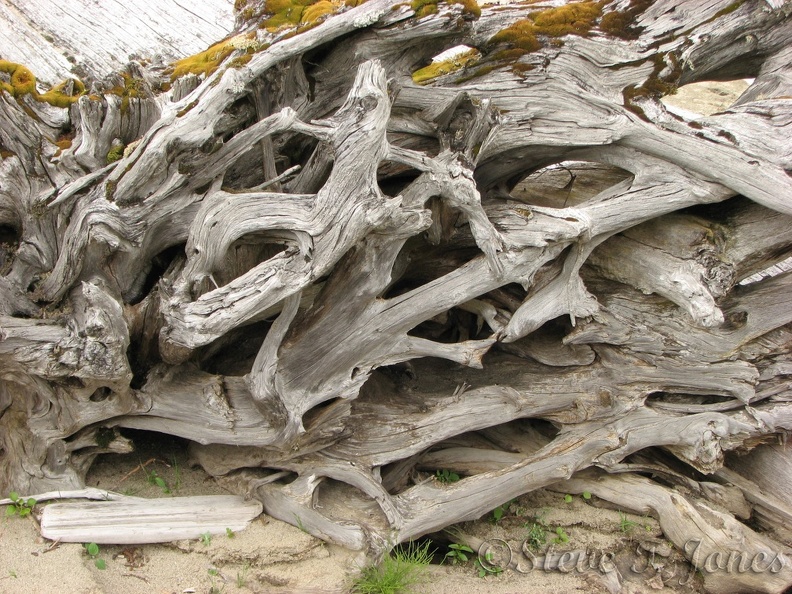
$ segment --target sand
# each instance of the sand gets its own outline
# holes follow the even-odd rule
[[[100,570],[81,544],[55,543],[41,538],[35,517],[3,517],[0,521],[0,594],[94,594],[269,593],[347,593],[365,560],[361,555],[327,544],[290,525],[262,515],[233,537],[218,534],[210,538],[140,546],[102,545],[98,556],[107,566]],[[439,563],[453,537],[435,543],[437,564],[429,565],[423,581],[413,588],[414,593],[450,594],[459,592],[488,593],[609,592],[607,581],[613,577],[596,569],[603,553],[612,556],[623,577],[623,593],[642,591],[655,572],[642,573],[629,570],[631,565],[641,566],[643,558],[634,552],[641,542],[662,540],[654,519],[620,515],[619,511],[601,508],[599,502],[578,497],[567,503],[563,494],[540,490],[513,501],[497,524],[490,513],[478,521],[456,526],[459,531],[490,542],[507,541],[518,555],[532,525],[540,524],[547,542],[556,552],[569,552],[581,569],[556,563],[547,571],[532,567],[526,554],[518,569],[480,578],[472,559],[464,564]],[[153,441],[143,442],[135,454],[106,456],[99,460],[88,475],[88,486],[149,498],[218,494],[227,492],[202,470],[188,466],[184,445],[168,438],[163,445]],[[155,474],[164,481],[169,493],[149,479]],[[623,531],[622,516],[635,523]],[[37,517],[48,502],[36,505]]]

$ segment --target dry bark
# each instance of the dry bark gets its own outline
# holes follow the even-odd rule
[[[214,72],[177,78],[165,89],[168,71],[132,63],[125,74],[139,92],[116,92],[101,82],[66,109],[1,91],[0,229],[6,242],[0,255],[0,492],[81,488],[92,461],[102,453],[129,451],[123,427],[163,432],[191,440],[193,458],[211,473],[246,481],[266,512],[334,542],[375,551],[480,515],[521,493],[567,480],[572,492],[587,467],[620,473],[636,456],[665,451],[698,483],[722,468],[726,452],[749,450],[790,430],[790,272],[748,284],[738,283],[790,256],[792,200],[790,133],[789,4],[705,2],[692,6],[680,0],[486,7],[478,18],[468,6],[439,4],[431,15],[390,0],[371,0],[298,29],[256,28],[269,15],[248,11],[222,65]],[[728,515],[729,538],[713,531],[710,512],[681,511],[667,485],[635,476],[675,544],[704,534],[713,550],[763,538]],[[658,98],[678,83],[749,76],[756,79],[735,106],[707,118],[688,120],[668,113]],[[410,75],[440,52],[461,42],[480,49],[479,63],[455,66],[419,85]],[[745,495],[765,518],[784,518],[790,503],[777,493]],[[540,28],[542,9],[559,20],[582,6],[596,15],[560,30]],[[513,38],[495,34],[526,17],[534,20],[535,46]],[[712,591],[755,590],[755,575],[710,579]],[[431,472],[444,468],[467,475],[454,485],[434,481]],[[782,591],[792,580],[786,571],[767,582],[766,591]],[[596,479],[603,498],[616,498],[608,476]],[[544,176],[569,176],[555,191],[540,184]],[[106,155],[121,143],[128,146],[120,160],[107,164]],[[543,440],[528,449],[522,440],[539,429]],[[72,144],[53,144],[68,131]]]

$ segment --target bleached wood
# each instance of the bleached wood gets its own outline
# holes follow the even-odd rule
[[[94,542],[98,544],[138,544],[167,542],[185,539],[196,539],[207,532],[212,535],[225,534],[228,528],[235,532],[242,530],[261,513],[262,504],[255,500],[246,500],[238,496],[217,495],[152,499],[135,498],[112,501],[76,503],[55,503],[44,507],[40,522],[42,535],[46,538],[63,542]]]
[[[0,96],[0,232],[5,243],[0,246],[0,489],[28,492],[79,489],[96,455],[130,450],[123,427],[162,432],[190,440],[193,461],[248,488],[270,514],[327,540],[379,554],[396,543],[476,517],[525,491],[562,482],[587,468],[652,472],[691,490],[690,509],[665,512],[674,538],[711,531],[707,513],[695,533],[697,498],[744,518],[746,504],[735,489],[689,478],[719,471],[727,453],[751,448],[792,429],[789,401],[790,273],[740,286],[739,282],[790,255],[789,16],[784,8],[711,0],[694,7],[681,0],[661,0],[635,16],[637,39],[615,39],[596,21],[586,36],[567,35],[519,58],[517,65],[500,61],[492,35],[529,15],[521,4],[485,8],[477,19],[460,4],[438,3],[438,12],[416,20],[412,7],[393,0],[372,0],[295,31],[266,29],[259,17],[238,21],[238,32],[256,32],[214,72],[172,79],[159,65],[133,61],[107,83],[139,85],[142,97],[124,97],[95,88],[67,110],[24,97]],[[735,107],[696,121],[669,113],[653,92],[700,79],[757,76]],[[418,85],[410,74],[459,42],[480,48],[481,61]],[[424,472],[457,459],[463,480],[443,486]],[[758,539],[726,516],[723,524],[755,548]],[[668,491],[647,482],[658,508],[668,508]],[[647,456],[660,448],[677,461],[674,470]],[[745,498],[770,517],[770,499]],[[109,149],[127,145],[121,160],[107,164]],[[625,8],[623,1],[602,6],[606,13]],[[785,573],[768,587],[791,585]]]

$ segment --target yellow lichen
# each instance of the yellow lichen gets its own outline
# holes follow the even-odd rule
[[[412,76],[413,81],[418,84],[426,82],[439,76],[445,75],[465,68],[473,64],[479,60],[481,56],[480,52],[474,49],[472,49],[463,53],[446,60],[435,62],[414,72]]]

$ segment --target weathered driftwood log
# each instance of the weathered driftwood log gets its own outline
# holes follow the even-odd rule
[[[790,4],[750,2],[553,2],[491,7],[372,0],[355,7],[324,2],[278,10],[265,3],[241,3],[236,35],[168,68],[131,62],[119,76],[69,83],[46,93],[23,65],[4,62],[0,70],[0,239],[0,492],[80,488],[96,455],[130,450],[123,427],[157,431],[190,439],[192,458],[211,473],[245,485],[269,513],[330,541],[375,551],[480,515],[519,494],[548,485],[577,490],[586,470],[655,472],[666,485],[643,476],[591,478],[602,498],[656,515],[675,544],[698,538],[714,551],[743,540],[752,552],[773,544],[743,525],[747,502],[766,518],[786,518],[789,491],[753,492],[760,478],[721,471],[745,496],[703,478],[722,469],[725,454],[750,450],[792,429],[790,389],[790,272],[748,283],[746,279],[791,255]],[[691,120],[668,112],[658,99],[688,81],[755,77],[738,103],[718,114]],[[756,591],[756,576],[729,574],[706,579],[712,591]],[[710,512],[669,489],[678,482],[725,511]],[[779,572],[761,586],[771,593],[792,585],[792,574]],[[448,467],[466,476],[456,484],[435,482],[432,472]],[[618,492],[626,482],[648,495],[642,503]],[[431,58],[461,43],[467,47],[444,61]],[[676,469],[652,460],[660,450],[675,459]],[[730,537],[712,536],[722,518]],[[555,190],[541,180],[565,179]]]
[[[240,496],[226,495],[148,499],[133,497],[112,501],[49,504],[44,508],[41,519],[41,532],[44,537],[65,542],[95,542],[99,544],[133,544],[167,542],[185,539],[197,539],[202,534],[218,535],[242,530],[262,512],[262,506],[259,501],[243,500]]]

